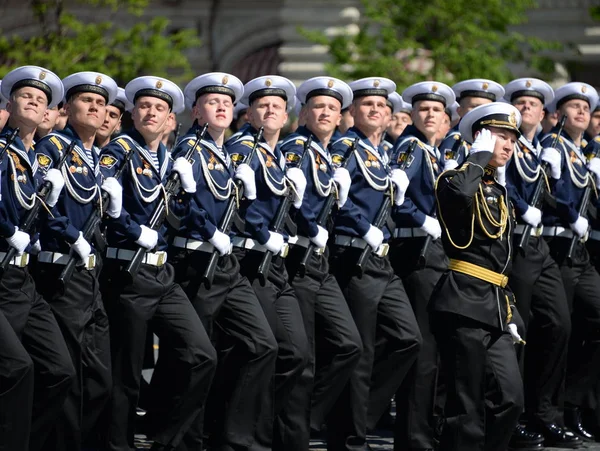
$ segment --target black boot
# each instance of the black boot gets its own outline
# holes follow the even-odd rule
[[[565,426],[574,432],[578,436],[582,438],[583,440],[591,442],[595,441],[595,436],[585,428],[583,424],[582,413],[579,407],[565,407],[564,414]]]
[[[518,424],[513,432],[509,443],[509,447],[511,450],[530,449],[542,449],[543,447],[544,438],[541,434],[528,430],[524,425]]]
[[[577,448],[583,445],[583,441],[572,432],[566,428],[564,428],[555,423],[546,423],[533,421],[528,424],[530,430],[540,433],[544,438],[544,446],[549,447],[565,448],[572,449]]]

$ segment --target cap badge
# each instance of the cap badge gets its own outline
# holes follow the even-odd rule
[[[531,81],[527,80],[525,86],[528,88],[530,88],[532,85]]]
[[[102,83],[102,78],[101,76],[97,76],[95,79],[95,83],[99,85],[100,84]]]
[[[511,125],[516,127],[517,125],[517,121],[515,112],[513,111],[509,116],[508,120]]]
[[[436,92],[438,91],[438,86],[434,84],[431,89],[431,91],[435,93]]]
[[[228,83],[229,79],[229,77],[228,76],[224,76],[222,79],[222,84],[225,85]]]
[[[272,83],[271,79],[266,79],[265,82],[265,86],[269,87],[273,84]]]
[[[163,85],[162,81],[160,80],[158,80],[155,85],[155,86],[157,89],[161,89]]]
[[[378,80],[374,80],[373,85],[376,88],[378,88],[380,84],[380,81]]]
[[[489,87],[489,83],[485,82],[482,85],[482,89],[487,90]]]
[[[334,82],[333,80],[329,80],[327,84],[328,88],[330,88],[330,89],[334,86]]]
[[[583,85],[582,87],[581,85],[581,91],[582,93],[586,93],[587,89],[587,87]]]
[[[45,79],[47,74],[46,73],[45,71],[41,71],[39,75],[39,79],[42,80],[44,80]]]

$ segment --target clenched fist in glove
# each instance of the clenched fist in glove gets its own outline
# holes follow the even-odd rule
[[[549,163],[551,173],[551,177],[555,179],[560,179],[561,175],[561,158],[560,154],[558,150],[553,148],[545,148],[542,150],[541,157],[542,161]]]
[[[588,230],[589,225],[588,221],[585,217],[579,216],[575,222],[569,225],[572,230],[579,238],[583,238],[586,234]]]
[[[594,175],[595,179],[596,187],[600,189],[600,158],[596,157],[594,157],[588,164],[588,168],[590,172]]]
[[[63,177],[61,173],[58,169],[50,168],[44,177],[44,180],[50,182],[52,186],[50,191],[47,195],[45,201],[47,205],[51,208],[55,206],[58,200],[60,193],[64,186],[64,181]]]
[[[283,235],[275,232],[269,232],[270,236],[268,240],[265,245],[269,251],[276,255],[280,253],[285,243]]]
[[[118,181],[113,177],[109,177],[104,180],[101,189],[108,193],[110,199],[108,207],[106,211],[108,215],[113,218],[117,218],[121,215],[122,205],[122,188]]]
[[[338,199],[337,203],[339,208],[343,207],[347,200],[349,191],[351,184],[351,178],[349,173],[347,169],[340,167],[335,170],[333,174],[333,181],[337,184],[338,188]]]
[[[286,173],[286,177],[294,184],[295,191],[294,196],[294,201],[293,205],[297,210],[301,207],[304,194],[307,184],[306,179],[301,169],[297,168],[289,168]]]
[[[538,227],[542,220],[542,212],[537,208],[528,205],[528,208],[522,216],[522,220],[533,227]]]
[[[196,193],[196,182],[193,175],[192,164],[184,158],[180,157],[175,160],[172,170],[179,174],[180,178],[181,185],[185,192],[190,193]]]
[[[363,238],[372,249],[375,252],[383,242],[384,237],[383,233],[380,229],[375,227],[372,224],[369,229]]]
[[[19,230],[18,227],[15,227],[15,233],[10,237],[6,238],[6,240],[10,246],[16,249],[19,255],[21,255],[29,244],[31,239],[29,234]]]
[[[242,163],[237,166],[234,177],[242,182],[244,187],[244,195],[247,199],[252,200],[256,199],[257,192],[255,180],[255,173],[248,164]]]
[[[77,253],[81,260],[85,260],[90,255],[91,251],[91,246],[83,236],[82,232],[79,232],[79,238],[71,246],[73,250]]]
[[[230,237],[226,234],[218,230],[216,230],[213,236],[208,240],[217,250],[221,256],[227,255],[232,252],[232,245]]]
[[[423,230],[435,240],[436,239],[440,238],[442,233],[440,225],[437,219],[430,216],[426,216],[425,220],[421,228]]]
[[[158,239],[158,235],[155,230],[151,229],[144,225],[141,225],[141,233],[139,237],[136,241],[136,245],[137,244],[143,247],[148,250],[153,249],[157,245]]]
[[[391,171],[390,178],[391,182],[395,185],[394,200],[394,205],[400,206],[404,202],[405,194],[410,182],[406,174],[403,170],[399,169],[394,169]]]
[[[321,226],[317,225],[318,231],[316,236],[310,238],[310,242],[311,240],[317,247],[317,248],[321,249],[325,248],[326,245],[329,237],[328,231],[324,228]]]

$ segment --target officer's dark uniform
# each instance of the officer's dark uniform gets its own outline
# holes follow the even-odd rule
[[[110,321],[113,373],[113,390],[111,404],[111,425],[109,433],[109,450],[128,451],[133,445],[135,409],[138,399],[147,328],[150,321],[157,336],[172,348],[177,359],[171,362],[168,368],[158,362],[153,377],[162,382],[169,378],[171,384],[151,384],[150,405],[148,409],[155,441],[173,447],[177,446],[193,420],[203,407],[216,366],[216,353],[200,320],[181,287],[174,282],[174,269],[166,260],[165,225],[159,231],[158,252],[147,252],[138,272],[130,283],[123,272],[138,246],[135,242],[141,234],[141,224],[147,224],[152,213],[163,199],[163,183],[168,179],[171,167],[165,146],[161,143],[157,152],[158,166],[155,166],[151,153],[145,146],[144,138],[135,129],[112,140],[101,152],[100,167],[104,176],[109,177],[115,173],[127,152],[135,152],[121,179],[124,190],[122,214],[119,219],[110,222],[106,234],[108,243],[107,256],[102,274],[103,297]]]
[[[21,256],[15,257],[7,266],[0,285],[0,310],[29,354],[28,358],[8,331],[3,332],[8,341],[2,343],[3,352],[12,357],[12,361],[3,362],[10,370],[4,374],[8,385],[0,390],[9,398],[13,395],[7,392],[12,384],[24,396],[16,409],[16,416],[7,410],[10,404],[0,409],[0,419],[7,420],[2,423],[2,429],[12,426],[20,436],[16,442],[26,447],[27,435],[30,430],[29,450],[41,450],[53,427],[75,377],[75,373],[64,338],[49,306],[37,292],[27,265],[29,255],[25,253]],[[0,235],[5,238],[12,236],[22,219],[35,204],[38,185],[36,178],[38,166],[33,149],[26,149],[18,136],[0,162],[2,203],[0,201]],[[0,146],[4,148],[6,137],[14,131],[8,124],[0,135]],[[29,357],[33,361],[35,388],[28,379],[30,363]],[[0,241],[0,257],[4,258],[9,244],[4,240]],[[27,408],[33,396],[33,408]],[[11,415],[10,421],[5,415]]]
[[[271,377],[275,370],[277,344],[261,307],[247,278],[240,274],[240,266],[235,256],[230,254],[220,258],[211,288],[207,290],[202,282],[202,275],[214,250],[208,239],[213,236],[231,198],[236,196],[231,161],[226,149],[219,149],[209,134],[196,148],[192,162],[197,188],[196,193],[180,195],[174,208],[185,207],[180,229],[173,232],[174,237],[170,251],[176,274],[176,281],[181,285],[196,310],[215,346],[219,348],[219,335],[223,333],[233,338],[236,350],[227,363],[219,362],[219,369],[211,390],[216,410],[210,403],[207,418],[213,422],[216,436],[210,441],[216,445],[230,443],[246,447],[251,446],[254,440],[255,424],[261,413],[262,401],[270,386]],[[188,150],[196,145],[195,125],[180,141],[173,153],[173,159],[184,156]],[[198,418],[185,439],[188,449],[196,449],[193,445],[194,441],[201,443],[203,418]],[[217,412],[222,409],[224,403],[226,407],[222,418],[217,417]]]
[[[289,280],[283,256],[273,256],[269,272],[263,287],[257,278],[257,271],[266,250],[264,244],[268,241],[270,225],[276,214],[283,197],[287,194],[287,182],[284,174],[285,160],[278,145],[274,150],[263,139],[251,163],[246,159],[254,145],[255,130],[249,123],[242,127],[240,137],[225,144],[234,164],[247,163],[255,171],[256,177],[257,198],[238,212],[244,221],[245,231],[234,227],[235,235],[232,240],[235,254],[239,262],[241,274],[249,279],[277,341],[278,349],[275,374],[273,380],[272,398],[265,394],[265,403],[257,425],[255,450],[277,445],[273,435],[278,436],[280,426],[288,421],[287,401],[308,362],[309,354],[309,347],[298,301]]]
[[[368,245],[362,238],[368,231],[389,189],[388,167],[380,153],[357,127],[353,127],[339,140],[332,144],[331,152],[334,165],[341,164],[345,155],[355,138],[359,138],[357,149],[351,156],[347,168],[353,181],[347,202],[336,214],[330,261],[331,272],[336,278],[349,306],[363,343],[363,352],[344,390],[330,415],[328,423],[328,450],[364,449],[367,428],[373,429],[416,358],[421,344],[421,337],[414,314],[401,281],[394,273],[388,257],[372,252],[367,261],[362,278],[356,275],[356,264],[363,248]],[[383,229],[385,243],[390,237],[389,230]],[[384,347],[375,348],[381,339]]]
[[[343,295],[334,276],[329,273],[328,248],[313,251],[308,261],[304,278],[299,273],[299,267],[310,241],[308,237],[318,235],[316,219],[327,197],[335,188],[332,176],[333,171],[330,152],[322,146],[317,137],[306,126],[300,126],[296,132],[285,139],[281,147],[288,167],[297,167],[303,154],[306,141],[312,134],[312,145],[304,159],[301,167],[307,179],[307,186],[302,206],[295,216],[298,231],[297,236],[289,238],[294,243],[286,260],[286,266],[290,275],[290,281],[298,298],[310,347],[310,360],[290,398],[289,406],[296,413],[295,422],[285,428],[288,432],[281,438],[286,450],[305,450],[310,436],[310,429],[321,430],[329,412],[339,396],[362,352],[360,336]]]

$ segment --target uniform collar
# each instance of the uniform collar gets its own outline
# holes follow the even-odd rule
[[[429,145],[427,138],[425,136],[417,127],[413,125],[410,125],[406,127],[401,136],[406,137],[411,136],[415,137],[420,140],[423,144]]]
[[[324,147],[317,136],[309,129],[305,126],[300,126],[296,129],[295,133],[299,134],[308,138],[308,137],[312,136],[312,141],[314,144],[318,144],[320,147],[324,149]],[[332,140],[330,140],[330,142],[335,142]]]
[[[10,149],[20,155],[21,159],[25,162],[32,168],[34,168],[34,163],[37,163],[37,159],[35,158],[33,146],[29,149],[25,149],[24,143],[18,135],[11,145]],[[7,141],[9,135],[15,130],[7,124],[0,134]],[[37,164],[35,164],[35,168],[37,168]]]

